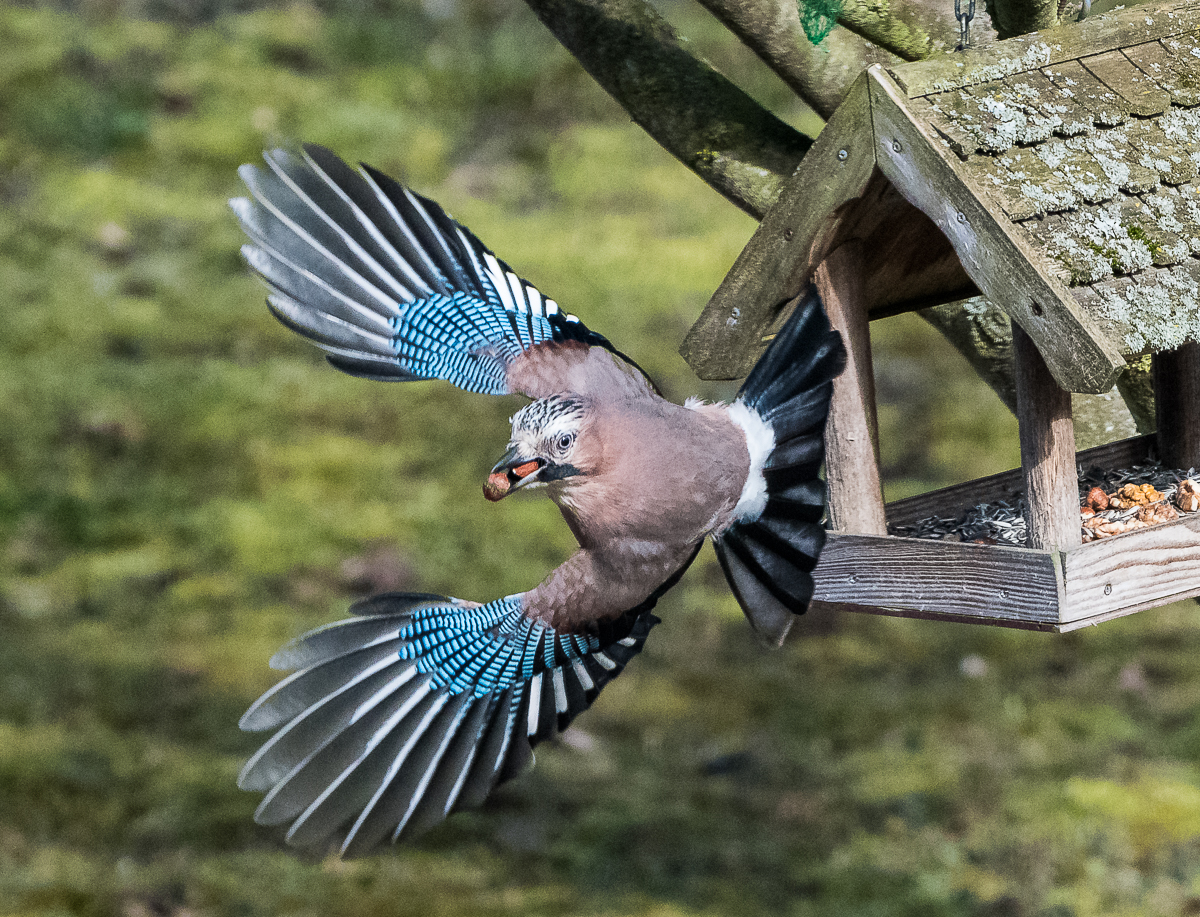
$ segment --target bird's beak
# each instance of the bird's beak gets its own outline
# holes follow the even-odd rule
[[[492,502],[498,501],[512,492],[535,482],[538,477],[538,473],[545,464],[542,458],[529,458],[521,456],[517,446],[511,446],[495,465],[483,487],[485,497]]]

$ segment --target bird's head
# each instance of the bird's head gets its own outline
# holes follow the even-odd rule
[[[494,467],[483,487],[486,498],[496,502],[517,489],[565,480],[586,473],[573,462],[577,455],[578,442],[586,417],[585,401],[572,396],[554,395],[530,403],[512,417],[512,434],[507,450]]]

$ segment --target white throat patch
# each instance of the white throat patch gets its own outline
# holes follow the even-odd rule
[[[764,467],[776,444],[773,430],[757,413],[739,399],[727,407],[729,419],[745,432],[750,461],[750,468],[740,498],[733,511],[735,523],[753,521],[761,515],[767,504],[768,493]]]

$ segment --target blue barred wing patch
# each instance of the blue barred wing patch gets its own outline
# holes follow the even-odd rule
[[[400,650],[401,657],[415,660],[419,671],[431,673],[434,687],[445,687],[451,694],[469,691],[478,697],[503,689],[514,683],[525,682],[548,670],[570,669],[586,693],[595,687],[586,665],[589,659],[602,670],[609,659],[601,651],[601,644],[598,636],[562,634],[524,615],[521,595],[514,595],[477,608],[429,608],[414,612],[412,621],[400,630],[400,636],[409,642]]]
[[[552,342],[577,341],[612,348],[604,338],[592,332],[514,272],[467,229],[453,220],[441,207],[369,167],[357,173],[326,149],[308,145],[299,156],[279,149],[265,154],[267,169],[244,165],[240,171],[251,197],[231,200],[231,206],[252,243],[242,249],[249,264],[270,285],[269,306],[281,321],[322,348],[333,365],[352,374],[385,380],[444,379],[470,392],[508,394],[507,367],[531,347]]]
[[[295,846],[352,856],[369,853],[385,843],[415,837],[456,810],[480,805],[495,785],[520,773],[532,760],[532,746],[563,731],[641,649],[657,618],[644,606],[585,635],[562,635],[523,616],[520,595],[477,606],[430,594],[386,594],[356,604],[352,618],[309,632],[284,648],[272,660],[273,667],[296,670],[254,703],[241,720],[242,729],[275,731],[242,771],[239,786],[266,793],[255,815],[260,824],[287,826],[287,841]]]

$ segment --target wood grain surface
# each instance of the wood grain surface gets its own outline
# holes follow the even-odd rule
[[[1031,338],[1015,323],[1012,327],[1014,372],[1022,463],[1026,495],[1025,510],[1029,548],[1066,551],[1081,543],[1076,455],[1070,393],[1059,387]]]
[[[1176,601],[1200,594],[1200,514],[1192,514],[1174,521],[1089,543],[1064,555],[1064,596],[1060,616],[1062,623],[1076,626]]]
[[[847,367],[834,381],[832,398],[825,436],[830,528],[834,531],[883,536],[887,533],[879,460],[875,389],[867,313],[863,299],[863,254],[861,242],[851,240],[833,251],[817,268],[814,279],[832,326],[842,334],[847,353]]]
[[[831,533],[814,574],[816,581],[814,601],[838,605],[853,605],[853,610],[907,616],[966,619],[980,623],[1007,623],[1052,627],[1058,625],[1061,579],[1054,555],[1044,551],[892,537],[885,538]]]

